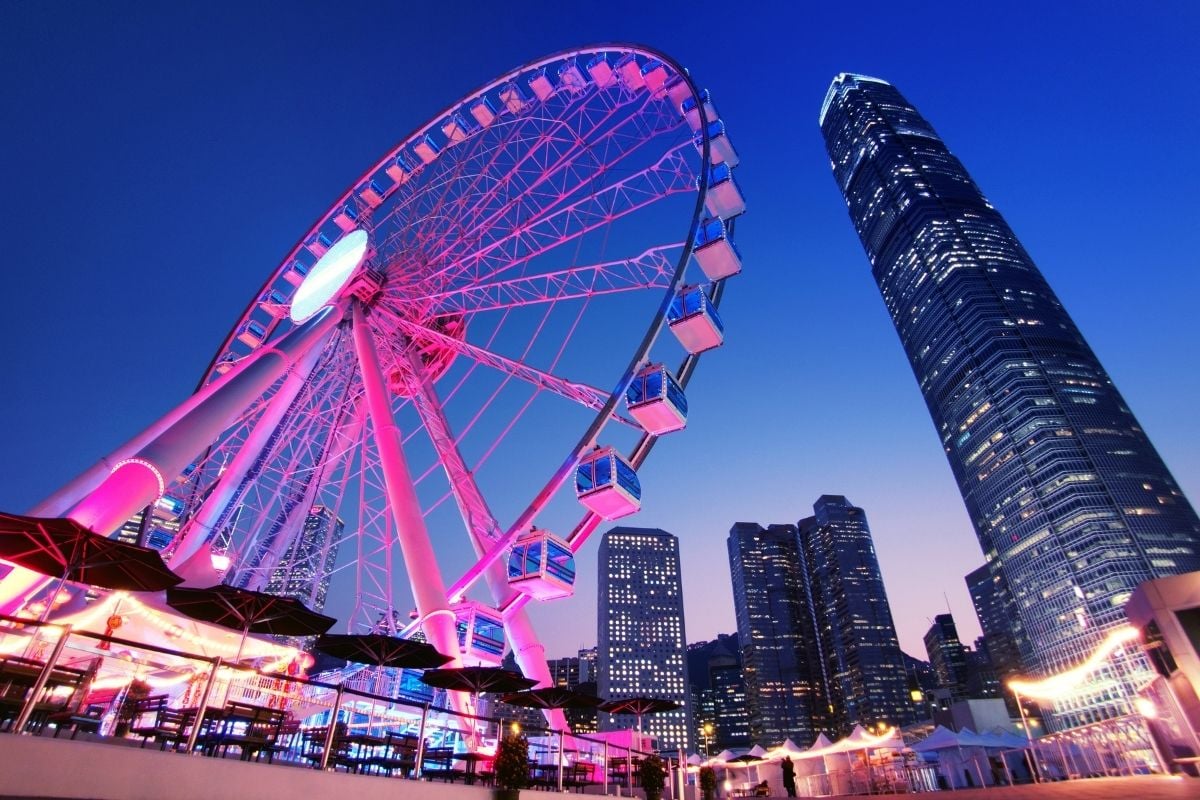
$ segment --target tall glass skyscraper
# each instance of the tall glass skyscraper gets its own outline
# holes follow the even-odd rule
[[[907,682],[907,674],[866,515],[862,508],[853,506],[844,496],[823,495],[813,504],[814,515],[798,522],[804,568],[807,575],[826,681],[832,729],[845,735],[854,724],[902,726],[913,720]]]
[[[827,726],[828,704],[806,573],[796,526],[788,524],[762,526],[756,523],[740,522],[733,525],[727,541],[747,703],[751,740],[765,747],[776,746],[788,737],[806,747]]]
[[[681,709],[645,716],[642,721],[643,730],[657,739],[660,747],[694,749],[690,717],[683,603],[678,538],[660,529],[617,526],[604,533],[599,549],[597,679],[599,697],[614,700],[645,695],[680,702]],[[635,716],[600,714],[599,725],[601,732],[635,727]]]
[[[1153,446],[1047,282],[1006,223],[927,122],[893,86],[877,79],[843,73],[832,82],[819,119],[834,173],[941,440],[987,560],[1011,596],[1023,629],[1016,635],[1027,672],[1053,674],[1083,662],[1112,628],[1124,623],[1124,605],[1135,586],[1148,579],[1200,569],[1200,522]],[[1112,691],[1113,683],[1097,679],[1091,689],[1057,702],[1058,726],[1072,726],[1126,711],[1126,691]],[[1135,680],[1133,663],[1111,676],[1126,690]]]

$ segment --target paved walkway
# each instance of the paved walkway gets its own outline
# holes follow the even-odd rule
[[[1039,784],[955,790],[921,794],[922,797],[935,797],[941,800],[1193,800],[1200,797],[1200,779],[1172,776],[1146,776],[1083,779]],[[898,795],[881,797],[905,797]]]

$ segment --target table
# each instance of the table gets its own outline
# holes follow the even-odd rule
[[[456,753],[451,757],[457,761],[464,761],[466,765],[464,777],[466,785],[473,785],[476,773],[476,765],[482,761],[491,761],[494,756],[476,752],[465,752],[463,753]]]

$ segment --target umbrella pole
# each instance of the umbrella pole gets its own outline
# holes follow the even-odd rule
[[[205,685],[186,745],[185,753],[190,754],[194,751],[200,731],[202,727],[212,689],[223,660],[218,656],[213,662]]]
[[[39,623],[46,623],[54,605],[55,600],[63,589],[68,578],[70,567],[69,564],[64,570],[63,575],[58,579],[57,584],[47,601],[45,607],[39,617]]]
[[[45,687],[49,679],[53,669],[64,648],[72,630],[72,626],[68,624],[62,627],[60,635],[50,656],[40,672],[20,713],[13,724],[12,730],[18,734],[22,733],[25,726],[28,722],[37,704],[39,696]]]
[[[413,773],[414,777],[420,777],[422,771],[425,748],[425,736],[427,720],[430,706],[427,702],[422,705],[422,711],[420,719],[418,734],[417,751],[415,755]]]
[[[564,731],[558,730],[558,763],[557,790],[561,793],[563,789],[564,750]]]

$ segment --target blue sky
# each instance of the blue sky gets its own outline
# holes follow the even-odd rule
[[[833,5],[605,2],[601,3],[446,4],[218,3],[176,8],[158,4],[8,3],[0,6],[0,91],[7,121],[0,128],[0,208],[7,251],[0,333],[8,376],[0,403],[0,509],[24,510],[188,394],[226,333],[271,268],[346,185],[390,146],[472,88],[543,54],[593,42],[633,40],[670,53],[711,91],[743,160],[737,175],[751,208],[737,230],[747,269],[730,287],[724,308],[729,343],[706,359],[689,391],[692,413],[688,431],[659,445],[644,472],[646,511],[624,523],[664,527],[682,537],[688,639],[734,630],[724,541],[733,521],[795,522],[822,493],[844,494],[868,512],[903,647],[920,656],[927,619],[951,606],[967,638],[978,632],[961,577],[982,559],[924,406],[830,172],[815,118],[832,76],[852,70],[891,80],[927,117],[1022,239],[1131,405],[1189,498],[1200,497],[1200,423],[1196,419],[1200,221],[1194,196],[1200,173],[1193,133],[1200,119],[1200,76],[1194,56],[1200,17],[1193,3],[1157,3],[1150,14],[1120,3]],[[535,612],[553,656],[595,642],[586,620],[595,600],[595,544],[582,556],[578,597]]]

